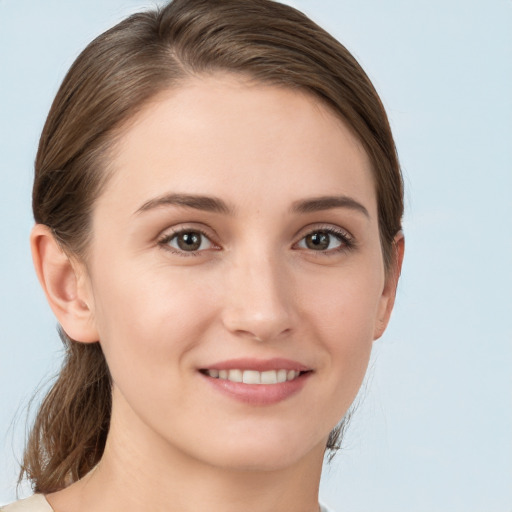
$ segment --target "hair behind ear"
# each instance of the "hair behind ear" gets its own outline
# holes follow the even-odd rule
[[[110,422],[111,410],[111,380],[107,365],[99,343],[84,344],[73,341],[59,328],[60,337],[65,346],[65,355],[62,368],[57,379],[41,404],[35,423],[30,432],[19,476],[19,484],[25,476],[34,483],[34,492],[51,493],[63,488],[87,474],[99,461],[103,453]]]

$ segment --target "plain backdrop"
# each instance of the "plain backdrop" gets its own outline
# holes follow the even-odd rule
[[[324,474],[320,497],[339,512],[512,512],[512,2],[508,0],[298,0],[291,2],[332,33],[352,51],[372,79],[388,111],[400,155],[406,183],[406,257],[396,307],[388,332],[376,344],[360,405],[346,437],[343,449]],[[26,406],[36,387],[51,377],[58,367],[60,348],[53,318],[36,281],[29,254],[28,237],[32,224],[30,196],[34,156],[43,122],[61,80],[79,51],[94,37],[131,12],[152,5],[144,0],[0,0],[0,400],[0,504],[16,499],[16,472],[25,433]],[[21,496],[31,493],[27,486],[20,487]]]

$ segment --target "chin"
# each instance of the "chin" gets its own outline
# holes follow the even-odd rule
[[[262,432],[257,438],[253,437],[253,441],[248,443],[246,438],[235,439],[220,445],[222,449],[218,451],[218,443],[208,451],[207,461],[212,465],[229,470],[262,472],[283,470],[298,464],[302,460],[309,457],[321,458],[322,460],[327,440],[327,436],[319,442],[314,443],[307,443],[304,438],[296,434],[272,439],[268,433]]]

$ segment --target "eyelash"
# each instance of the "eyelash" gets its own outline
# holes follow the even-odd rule
[[[304,234],[294,246],[306,239],[307,236],[319,233],[323,233],[334,237],[342,244],[335,249],[319,250],[317,251],[310,249],[309,252],[319,254],[325,256],[331,256],[354,249],[355,242],[352,236],[347,232],[341,229],[337,229],[331,226],[320,226]],[[186,257],[192,256],[196,257],[201,255],[204,250],[187,251],[179,250],[168,245],[172,240],[181,235],[187,233],[197,233],[209,240],[213,246],[217,245],[211,241],[211,237],[202,229],[193,227],[181,229],[165,235],[158,240],[158,245],[171,253]]]
[[[332,256],[352,250],[355,246],[355,240],[348,232],[340,228],[336,228],[332,226],[319,226],[311,230],[301,237],[300,242],[306,239],[307,236],[317,233],[322,233],[330,235],[337,239],[342,244],[338,247],[333,249],[321,250],[317,251],[313,250],[308,251],[316,255],[328,256]]]
[[[163,249],[171,252],[171,253],[186,257],[193,256],[200,256],[202,251],[184,251],[178,250],[170,246],[169,243],[174,239],[180,235],[187,233],[197,233],[204,237],[208,240],[214,245],[216,244],[210,240],[211,238],[206,232],[199,228],[186,228],[180,229],[171,233],[168,233],[158,240],[158,245],[162,247]]]

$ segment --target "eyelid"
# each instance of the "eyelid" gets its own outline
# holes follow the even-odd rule
[[[199,227],[192,224],[179,224],[181,225],[168,228],[161,233],[157,238],[156,243],[163,249],[175,254],[186,257],[191,256],[199,256],[204,252],[211,250],[220,250],[221,248],[214,240],[215,237],[205,229],[203,227]],[[169,245],[169,242],[181,233],[194,232],[201,234],[214,246],[207,249],[192,251],[183,251]]]
[[[330,224],[313,224],[301,229],[298,235],[298,240],[293,245],[295,246],[303,240],[307,236],[316,232],[324,231],[340,239],[342,243],[341,246],[333,249],[321,250],[316,251],[305,248],[299,248],[303,250],[321,255],[333,254],[342,251],[346,251],[354,248],[356,241],[353,235],[346,229],[336,225]]]

